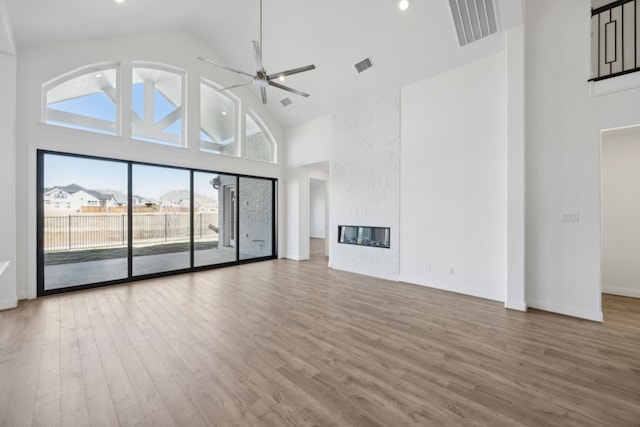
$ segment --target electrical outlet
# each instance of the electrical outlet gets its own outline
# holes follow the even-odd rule
[[[430,273],[431,271],[431,264],[426,264],[426,272]]]

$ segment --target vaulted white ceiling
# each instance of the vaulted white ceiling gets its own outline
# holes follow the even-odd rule
[[[501,33],[462,48],[458,47],[448,0],[413,0],[409,9],[403,13],[397,8],[397,0],[332,0],[312,1],[290,0],[264,0],[263,31],[263,61],[268,74],[309,64],[316,64],[316,70],[289,77],[285,84],[312,95],[307,99],[273,88],[268,88],[269,110],[284,128],[339,110],[346,106],[443,72],[500,50],[504,44],[504,30],[522,22],[521,0],[495,0]],[[259,0],[125,0],[123,4],[110,0],[6,0],[8,11],[0,14],[10,16],[5,28],[12,28],[17,47],[48,44],[169,30],[187,30],[208,41],[228,66],[253,73],[254,68],[251,41],[259,39]],[[357,75],[354,64],[370,56],[376,67]],[[288,96],[294,103],[284,108],[279,101]],[[478,76],[478,84],[482,83],[482,76]],[[257,88],[252,91],[259,97]]]

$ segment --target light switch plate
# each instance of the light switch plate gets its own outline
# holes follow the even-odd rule
[[[579,215],[578,211],[573,213],[563,213],[561,216],[560,222],[565,223],[578,223],[579,221]]]

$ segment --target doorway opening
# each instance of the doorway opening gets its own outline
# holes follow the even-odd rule
[[[640,167],[640,125],[603,131],[601,137],[601,262],[602,269],[601,280],[603,294],[625,297],[640,298]]]
[[[324,257],[328,256],[328,239],[327,210],[328,206],[327,201],[327,181],[323,179],[310,178],[309,185],[309,257]]]

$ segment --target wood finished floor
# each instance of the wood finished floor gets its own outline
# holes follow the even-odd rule
[[[0,425],[110,426],[114,425],[191,426],[524,426],[640,426],[640,300],[604,296],[604,325],[537,311],[523,313],[504,310],[502,304],[411,285],[394,283],[327,269],[322,258],[306,262],[279,260],[50,297],[20,303],[18,309],[0,312]]]

